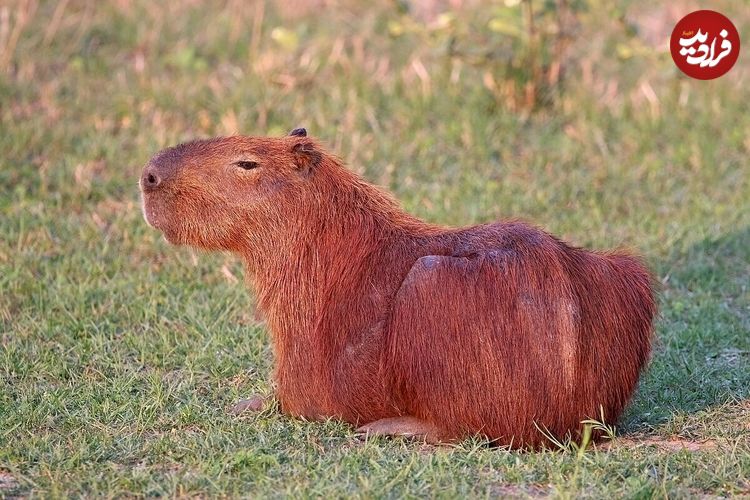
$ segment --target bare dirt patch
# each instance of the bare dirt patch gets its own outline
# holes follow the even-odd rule
[[[719,446],[717,441],[709,439],[703,440],[691,440],[675,436],[666,438],[655,437],[629,438],[618,438],[611,442],[603,444],[602,448],[609,449],[623,447],[633,448],[644,447],[655,447],[665,451],[679,452],[685,450],[692,452],[707,451],[716,450]]]

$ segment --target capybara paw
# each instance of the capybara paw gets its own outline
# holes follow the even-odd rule
[[[259,395],[254,395],[247,399],[243,399],[234,404],[227,412],[233,415],[239,415],[246,412],[258,412],[264,409],[266,399]]]
[[[390,436],[411,437],[420,438],[429,443],[437,443],[442,442],[440,429],[433,424],[417,418],[408,416],[399,417],[386,418],[371,422],[360,427],[355,431],[366,436]]]

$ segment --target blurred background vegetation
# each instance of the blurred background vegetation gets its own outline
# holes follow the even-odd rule
[[[750,472],[750,291],[750,133],[749,69],[745,49],[731,72],[714,81],[690,80],[673,65],[666,43],[676,21],[699,6],[694,1],[600,0],[402,0],[176,1],[6,0],[0,8],[0,494],[224,494],[280,492],[347,495],[358,491],[420,495],[439,487],[445,494],[643,496],[749,493]],[[233,257],[169,248],[141,219],[136,181],[143,164],[160,148],[191,138],[227,134],[280,135],[303,125],[367,179],[390,188],[408,210],[436,223],[470,224],[508,217],[526,218],[580,246],[634,248],[647,258],[662,286],[655,358],[622,425],[623,432],[661,442],[713,442],[706,451],[674,455],[672,448],[627,446],[584,458],[563,454],[519,455],[462,448],[430,454],[396,441],[360,447],[343,425],[308,425],[268,413],[259,419],[226,417],[225,408],[252,392],[270,393],[271,351],[241,283],[242,268]],[[715,0],[710,5],[733,20],[743,40],[750,40],[750,10],[743,1]]]
[[[124,179],[132,180],[149,155],[164,146],[192,137],[239,133],[275,136],[297,125],[305,126],[368,178],[394,189],[409,207],[451,223],[468,222],[459,200],[468,195],[474,202],[468,221],[512,215],[546,219],[556,229],[570,235],[582,213],[594,218],[601,236],[622,230],[607,225],[611,209],[651,225],[631,236],[675,239],[684,236],[674,219],[694,217],[693,209],[713,211],[712,201],[727,187],[738,202],[745,199],[746,175],[741,167],[749,147],[743,81],[748,77],[744,57],[726,77],[706,83],[685,78],[673,64],[665,45],[675,21],[691,8],[690,2],[598,1],[531,1],[481,2],[474,0],[382,2],[373,6],[356,1],[225,2],[209,3],[186,0],[164,4],[133,1],[94,2],[63,0],[59,2],[20,2],[0,10],[0,53],[2,114],[4,162],[3,185],[54,197],[77,189],[110,202],[121,196]],[[749,14],[735,2],[715,2],[744,32]],[[656,199],[662,206],[660,213],[638,213]],[[703,200],[686,213],[685,197]],[[543,215],[551,212],[562,218],[560,227]],[[622,243],[627,235],[621,232],[607,243]],[[562,208],[574,219],[567,225]],[[614,194],[603,206],[599,198]],[[16,168],[31,163],[35,169]]]

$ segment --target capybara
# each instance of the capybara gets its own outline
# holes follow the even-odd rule
[[[631,396],[649,355],[656,309],[651,274],[637,258],[623,253],[599,253],[573,247],[537,228],[519,221],[503,221],[462,228],[451,228],[427,223],[404,212],[389,194],[359,178],[302,129],[280,138],[235,136],[189,142],[160,151],[145,166],[140,181],[145,219],[172,243],[233,252],[241,257],[274,343],[276,392],[283,413],[308,419],[340,418],[371,434],[419,436],[430,441],[451,441],[472,435],[484,436],[496,444],[519,448],[539,448],[552,436],[559,439],[580,436],[582,419],[597,418],[614,424]]]

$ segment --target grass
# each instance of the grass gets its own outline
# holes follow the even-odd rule
[[[356,1],[325,10],[232,2],[214,7],[181,0],[162,7],[146,1],[99,3],[72,0],[68,2],[19,2],[0,8],[0,486],[0,496],[103,496],[180,495],[368,497],[431,496],[682,497],[750,494],[750,208],[748,58],[743,56],[729,75],[708,83],[687,79],[647,38],[649,22],[669,10],[644,1],[590,2],[578,13],[561,83],[542,92],[538,104],[525,108],[503,82],[526,79],[515,64],[449,53],[450,42],[464,51],[508,45],[506,37],[487,28],[487,19],[507,12],[496,6],[467,7],[436,25],[429,12],[405,13],[392,5],[358,10]],[[479,439],[450,448],[432,448],[405,440],[358,440],[345,424],[293,421],[271,408],[259,415],[231,416],[226,409],[251,393],[271,394],[272,354],[266,329],[256,320],[252,295],[243,289],[241,267],[235,258],[170,247],[141,220],[136,182],[141,166],[157,149],[191,137],[233,133],[278,135],[302,124],[367,178],[392,190],[407,209],[432,221],[465,225],[509,216],[529,219],[575,243],[598,248],[629,246],[644,254],[662,283],[655,355],[612,445],[581,454],[572,449],[528,454],[488,449]],[[750,15],[735,2],[716,1],[711,7],[728,15],[747,39]]]

